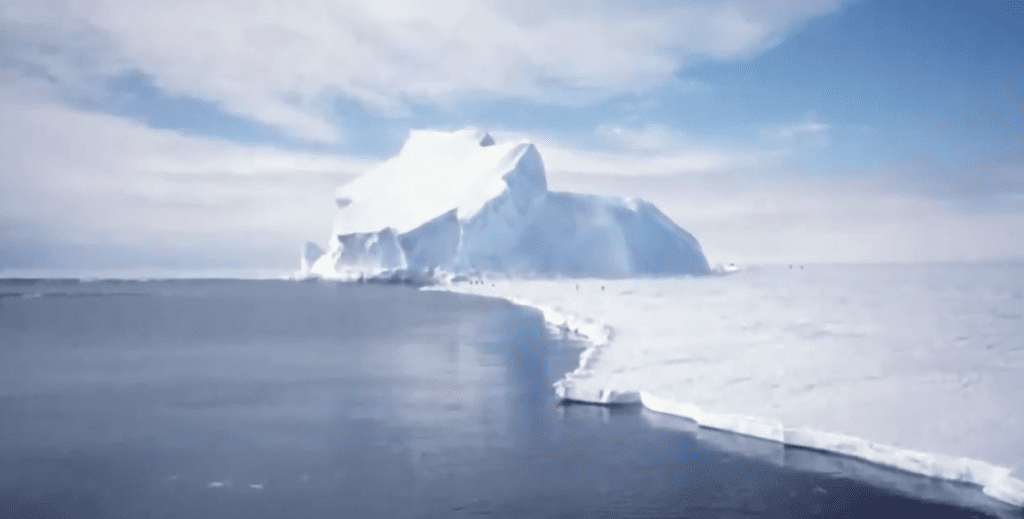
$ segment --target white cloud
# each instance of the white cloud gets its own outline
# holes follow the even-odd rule
[[[226,110],[283,128],[303,138],[332,142],[341,136],[328,115],[335,95],[351,98],[387,113],[401,114],[407,102],[446,103],[466,95],[527,98],[551,103],[584,104],[612,95],[647,90],[673,77],[679,70],[702,60],[740,60],[769,48],[800,24],[841,8],[842,0],[739,0],[720,2],[697,0],[645,4],[620,0],[580,1],[516,0],[351,0],[340,2],[317,0],[184,0],[145,2],[131,0],[7,0],[0,9],[5,61],[26,73],[40,73],[69,81],[69,88],[134,69],[146,74],[166,92],[220,103]]]
[[[660,152],[677,150],[691,146],[693,140],[680,130],[662,125],[651,124],[641,128],[633,128],[610,124],[600,126],[595,130],[595,134],[617,147],[640,152]]]
[[[215,247],[220,257],[230,256],[232,249],[253,248],[295,250],[305,238],[323,239],[329,233],[335,207],[330,195],[335,186],[369,169],[377,160],[295,152],[189,137],[167,130],[155,130],[111,116],[76,111],[49,104],[16,104],[0,102],[0,225],[8,238],[17,234],[38,233],[43,235],[28,237],[57,244],[90,244],[193,250],[196,257]],[[258,265],[261,259],[249,258]]]
[[[796,153],[799,142],[792,140],[767,139],[739,142],[733,139],[694,136],[675,128],[657,124],[650,124],[640,127],[607,124],[598,126],[594,131],[598,146],[594,147],[593,139],[568,138],[528,132],[492,131],[492,135],[499,140],[526,140],[538,145],[548,171],[554,174],[592,174],[634,177],[685,174],[719,174],[745,168],[759,168],[778,163]],[[767,134],[785,131],[785,127],[765,130]]]
[[[805,122],[766,130],[762,133],[767,139],[781,144],[796,145],[810,144],[823,147],[830,145],[829,125],[823,123],[815,120]]]
[[[667,175],[683,173],[697,174],[701,173],[708,174],[757,164],[763,162],[776,152],[753,149],[730,151],[713,148],[681,150],[656,154],[624,153],[541,145],[541,152],[548,170],[552,173],[583,173],[617,175],[632,177]]]

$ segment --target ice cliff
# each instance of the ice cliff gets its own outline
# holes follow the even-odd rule
[[[544,164],[536,146],[527,142],[497,144],[489,134],[475,128],[453,132],[413,131],[398,155],[337,190],[338,214],[327,252],[309,242],[302,253],[303,274],[330,277],[388,271],[473,273],[484,272],[532,276],[620,277],[709,273],[709,265],[697,240],[647,201],[548,191]]]

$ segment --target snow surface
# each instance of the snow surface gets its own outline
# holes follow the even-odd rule
[[[495,143],[489,134],[475,128],[455,132],[413,131],[398,155],[338,190],[335,197],[339,209],[328,251],[322,254],[316,244],[307,244],[302,253],[302,274],[333,278],[393,271],[439,271],[456,273],[495,272],[520,275],[627,277],[641,275],[704,274],[711,272],[698,241],[647,201],[548,191],[543,161],[537,148],[529,142]]]
[[[504,298],[540,309],[551,326],[582,335],[591,342],[577,369],[555,385],[560,397],[595,403],[640,403],[654,411],[690,418],[700,425],[805,448],[840,453],[917,474],[980,485],[986,494],[1007,503],[1024,506],[1024,312],[1024,266],[971,265],[959,266],[811,266],[802,270],[783,267],[752,267],[730,275],[666,279],[580,280],[488,280],[482,283],[453,283],[443,289]]]

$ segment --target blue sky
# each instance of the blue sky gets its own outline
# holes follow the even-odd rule
[[[483,127],[500,139],[530,139],[540,146],[553,188],[648,197],[701,240],[711,261],[953,261],[1022,259],[1024,232],[1024,18],[1013,2],[942,0],[762,0],[649,2],[640,11],[628,2],[462,2],[230,0],[214,4],[193,0],[157,4],[122,0],[12,0],[0,11],[0,268],[291,267],[303,238],[324,240],[331,226],[331,190],[396,152],[410,128]]]

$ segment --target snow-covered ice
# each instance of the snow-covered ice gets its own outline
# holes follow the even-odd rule
[[[635,402],[657,411],[690,418],[701,425],[806,448],[839,453],[918,474],[979,485],[989,496],[1024,507],[1024,319],[1024,265],[810,266],[802,270],[782,267],[750,267],[732,275],[665,279],[571,280],[489,280],[483,284],[454,283],[444,289],[503,298],[539,308],[552,326],[581,334],[593,344],[581,357],[580,366],[555,386],[562,398],[598,403]]]
[[[520,275],[551,275],[616,277],[708,273],[710,269],[698,241],[647,201],[549,191],[540,151],[530,142],[495,143],[489,134],[475,128],[455,132],[413,131],[398,155],[337,190],[338,213],[327,253],[314,244],[307,244],[302,251],[302,274],[332,278],[389,271],[497,272]]]

